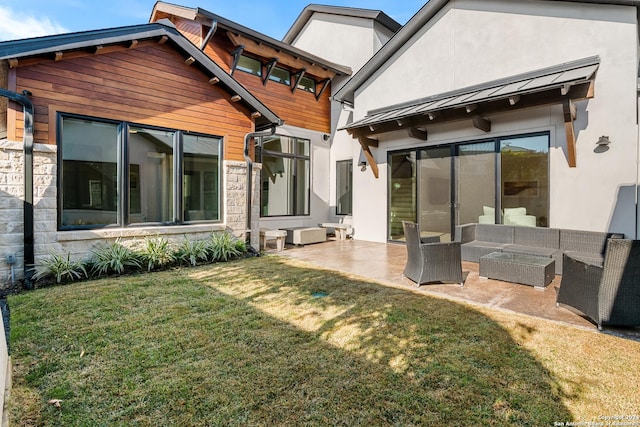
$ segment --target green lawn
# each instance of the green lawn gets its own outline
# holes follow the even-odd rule
[[[12,354],[14,373],[10,407],[12,425],[145,426],[345,425],[450,426],[511,425],[552,426],[554,422],[595,421],[602,415],[634,415],[639,413],[640,343],[519,315],[476,308],[316,268],[278,256],[266,257],[46,288],[10,297]],[[48,402],[59,398],[59,407]]]

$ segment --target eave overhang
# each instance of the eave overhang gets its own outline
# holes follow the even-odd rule
[[[304,61],[311,66],[321,68],[332,74],[342,76],[350,76],[352,72],[351,68],[343,65],[336,64],[295,47],[275,39],[201,8],[192,8],[174,5],[166,2],[158,1],[155,5],[150,18],[151,22],[155,20],[160,12],[169,15],[175,16],[209,25],[215,22],[218,28],[226,31],[232,36],[231,41],[237,45],[242,43],[247,39],[253,41],[253,45],[247,44],[243,47],[251,52],[254,48],[260,48],[267,47],[275,52],[279,51],[298,59]],[[325,77],[325,73],[321,73],[321,77]],[[252,53],[262,54],[262,51]]]
[[[475,127],[489,133],[491,129],[490,116],[523,109],[548,105],[562,105],[567,136],[568,162],[571,167],[575,167],[575,133],[573,127],[576,112],[573,102],[594,97],[595,78],[600,62],[599,57],[594,56],[477,85],[371,111],[365,117],[342,128],[360,141],[363,147],[373,145],[368,141],[375,140],[376,135],[401,130],[407,130],[410,136],[422,140],[426,140],[429,126],[450,122],[466,120],[471,122]]]
[[[256,128],[260,129],[282,125],[283,121],[245,88],[179,32],[167,19],[156,23],[64,34],[10,41],[0,43],[0,60],[6,60],[10,67],[18,67],[35,59],[42,58],[61,60],[67,55],[80,52],[99,54],[111,48],[125,47],[131,49],[135,48],[145,41],[150,41],[170,45],[184,56],[186,65],[198,67],[208,78],[210,83],[218,85],[230,95],[230,100],[244,105],[250,112],[251,117],[255,120]]]

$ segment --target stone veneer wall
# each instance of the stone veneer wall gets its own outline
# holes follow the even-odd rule
[[[57,231],[57,190],[56,186],[57,166],[57,146],[34,144],[34,207],[35,263],[52,253],[71,254],[72,259],[85,259],[90,251],[105,241],[111,242],[118,238],[124,243],[142,239],[148,236],[162,235],[179,243],[186,235],[194,239],[203,239],[209,236],[211,232],[227,230],[233,233],[236,237],[244,239],[246,234],[246,163],[230,161],[224,162],[224,184],[227,188],[223,201],[223,223],[173,226],[157,226],[126,228],[110,228],[91,230]],[[24,159],[22,143],[1,140],[0,148],[0,288],[9,287],[11,278],[11,268],[6,262],[7,255],[15,255],[14,275],[16,280],[23,279],[24,253],[23,237]],[[253,204],[251,245],[257,249],[259,242],[259,203]],[[259,201],[259,164],[254,168],[253,199]]]

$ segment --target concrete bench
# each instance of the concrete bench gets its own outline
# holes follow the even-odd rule
[[[284,249],[286,236],[288,231],[276,229],[272,229],[260,228],[260,249],[266,249],[267,240],[276,240],[276,250],[281,251]]]

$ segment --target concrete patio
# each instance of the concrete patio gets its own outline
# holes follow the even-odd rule
[[[287,245],[285,251],[277,252],[271,247],[267,247],[267,252],[300,260],[329,269],[362,276],[393,286],[473,304],[520,313],[596,331],[596,326],[582,317],[563,307],[556,307],[555,301],[562,277],[557,275],[552,283],[542,290],[529,286],[482,278],[478,275],[478,263],[463,262],[462,267],[466,277],[464,287],[454,284],[428,284],[417,288],[416,284],[402,276],[406,258],[406,247],[401,244],[388,244],[351,240],[336,240],[332,238],[326,242],[303,246],[295,246]],[[605,332],[640,341],[640,330],[625,330],[605,329]]]

